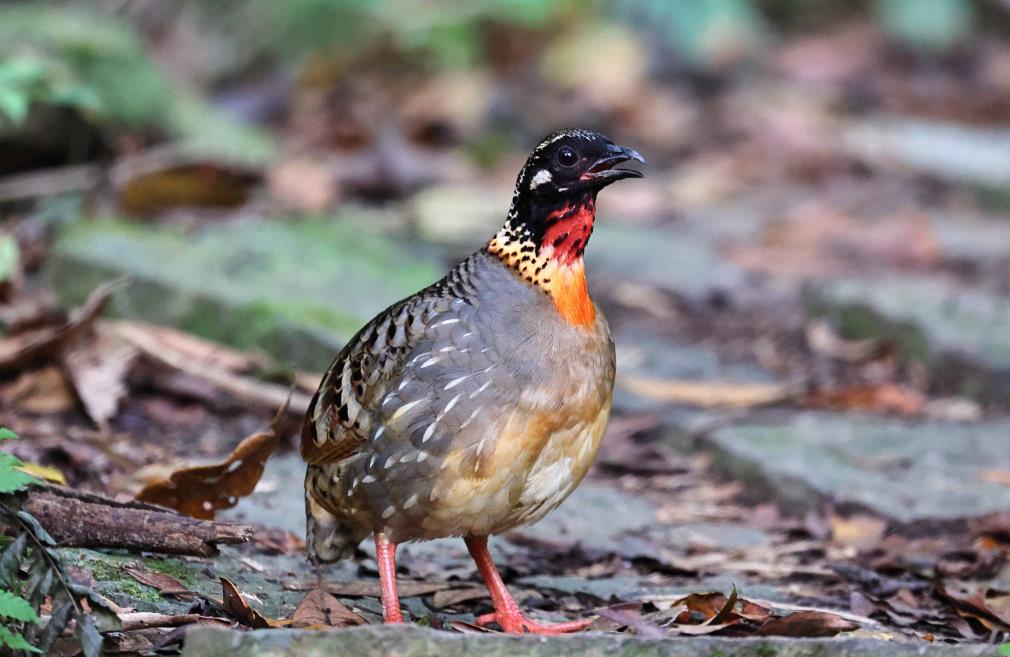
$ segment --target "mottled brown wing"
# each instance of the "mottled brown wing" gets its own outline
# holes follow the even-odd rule
[[[353,337],[331,364],[310,404],[302,430],[301,451],[303,459],[311,465],[322,465],[341,461],[356,453],[364,444],[371,432],[372,411],[384,394],[390,377],[400,370],[416,344],[424,335],[431,318],[449,310],[449,300],[436,289],[429,289],[394,305],[379,314]]]

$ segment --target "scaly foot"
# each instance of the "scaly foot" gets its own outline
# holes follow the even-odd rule
[[[527,618],[520,613],[503,615],[500,619],[497,611],[477,617],[473,623],[479,626],[485,626],[492,623],[497,623],[505,632],[521,634],[541,634],[548,635],[561,634],[581,631],[585,629],[591,624],[591,620],[585,619],[556,624],[544,625]]]

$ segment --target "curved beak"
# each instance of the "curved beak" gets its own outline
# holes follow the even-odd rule
[[[590,182],[597,186],[604,186],[621,179],[630,178],[642,178],[644,173],[633,169],[615,168],[616,165],[632,160],[645,164],[645,159],[641,154],[632,149],[611,144],[605,155],[596,161],[587,172],[579,178],[584,181]]]

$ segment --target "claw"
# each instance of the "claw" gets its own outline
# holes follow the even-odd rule
[[[552,635],[576,632],[584,630],[591,624],[591,620],[585,619],[555,624],[541,624],[527,618],[521,614],[508,615],[499,620],[497,611],[476,617],[474,624],[482,627],[496,622],[506,632],[511,633]]]

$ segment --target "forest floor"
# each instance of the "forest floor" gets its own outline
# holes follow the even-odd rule
[[[22,437],[4,448],[75,490],[184,508],[194,515],[254,525],[253,539],[210,556],[171,556],[143,550],[61,548],[74,579],[105,597],[138,625],[106,634],[107,651],[125,654],[180,650],[187,654],[331,654],[335,648],[420,654],[609,654],[816,655],[989,654],[1010,636],[1010,233],[1010,131],[981,129],[999,97],[974,94],[953,66],[896,74],[886,59],[828,67],[814,92],[795,62],[817,51],[850,58],[870,36],[856,30],[784,45],[766,76],[703,91],[688,84],[663,91],[655,107],[627,120],[619,140],[647,154],[646,177],[601,194],[597,227],[587,252],[590,289],[614,328],[619,370],[613,417],[595,468],[568,501],[539,524],[492,539],[492,551],[520,605],[546,621],[592,616],[591,633],[542,643],[497,637],[471,623],[490,603],[460,540],[409,544],[399,554],[401,596],[410,621],[440,632],[383,628],[372,547],[323,572],[322,591],[304,556],[303,470],[296,444],[301,416],[327,362],[357,327],[390,303],[428,284],[493,232],[504,216],[521,153],[512,149],[490,170],[459,169],[458,154],[411,145],[368,149],[352,157],[290,148],[266,163],[164,149],[92,165],[103,183],[51,194],[79,170],[0,180],[0,198],[21,257],[2,290],[0,356],[2,423]],[[870,111],[848,107],[855,79],[868,83]],[[389,164],[429,158],[423,183]],[[311,141],[319,125],[300,116],[289,141]],[[679,124],[657,136],[658,114]],[[319,628],[371,626],[319,636]],[[236,637],[211,626],[258,631]],[[221,463],[210,471],[188,470],[193,463]]]

